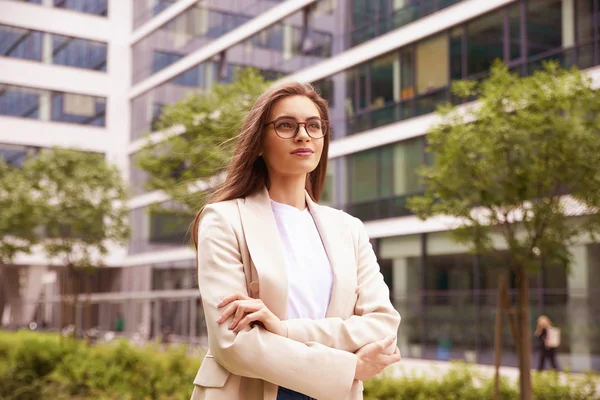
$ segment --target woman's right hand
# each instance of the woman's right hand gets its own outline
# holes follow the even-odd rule
[[[365,381],[374,377],[383,371],[386,367],[399,361],[400,361],[401,357],[397,346],[393,354],[385,354],[384,350],[393,344],[393,343],[396,338],[395,336],[391,336],[376,342],[371,343],[362,347],[355,353],[358,359],[355,374],[355,380]]]

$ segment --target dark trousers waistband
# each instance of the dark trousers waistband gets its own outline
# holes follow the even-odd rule
[[[279,387],[278,395],[277,396],[277,400],[315,400],[315,399],[303,394],[283,387]]]

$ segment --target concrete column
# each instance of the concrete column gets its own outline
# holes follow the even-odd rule
[[[47,266],[29,266],[24,268],[24,284],[22,290],[22,298],[25,303],[23,306],[21,319],[26,323],[32,322],[38,305],[36,303],[40,298],[44,287],[43,282],[44,276],[47,271]]]
[[[392,290],[394,307],[402,314],[408,311],[409,307],[408,303],[409,275],[408,277],[409,271],[408,263],[406,258],[398,258],[393,260],[392,271]],[[402,328],[402,323],[398,335],[398,344],[401,354],[409,355],[409,350],[408,335],[402,333]]]
[[[569,328],[569,339],[571,350],[570,360],[571,362],[571,370],[580,371],[590,370],[592,365],[591,350],[591,330],[589,302],[589,296],[590,284],[589,280],[590,272],[590,261],[589,257],[588,246],[584,245],[580,245],[572,247],[573,258],[571,269],[568,279],[568,291],[569,295],[568,304],[568,327],[558,327],[564,329]]]
[[[572,47],[575,43],[575,11],[574,0],[562,0],[562,47],[567,48]]]

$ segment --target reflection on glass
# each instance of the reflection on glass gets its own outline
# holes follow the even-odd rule
[[[52,63],[56,64],[84,68],[103,71],[106,71],[107,51],[107,44],[83,39],[74,38],[55,34],[52,35],[53,57]]]
[[[563,40],[569,40],[570,32],[574,23],[565,24],[565,33],[563,31],[562,4],[563,0],[531,0],[527,2],[527,25],[528,55],[531,57],[555,49],[560,49],[563,45]],[[563,33],[567,34],[568,36],[563,37]]]
[[[0,25],[0,56],[25,59],[43,62],[49,64],[62,65],[102,71],[106,71],[107,53],[107,47],[105,43],[42,32],[13,27],[5,25]]]
[[[502,11],[493,13],[477,19],[467,25],[466,29],[467,33],[467,75],[476,75],[489,70],[492,64],[495,59],[503,60],[504,17],[505,13]]]
[[[105,98],[35,89],[17,86],[0,84],[0,115],[12,116],[23,118],[38,119],[44,121],[58,121],[86,125],[105,126]]]
[[[0,55],[6,57],[26,59],[40,61],[42,60],[42,44],[43,32],[36,31],[4,25],[0,25]]]

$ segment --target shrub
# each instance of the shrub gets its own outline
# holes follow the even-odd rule
[[[88,346],[83,342],[65,338],[61,339],[56,335],[23,331],[15,333],[0,332],[0,400],[33,400],[42,399],[65,400],[163,400],[189,400],[193,388],[192,383],[202,357],[188,355],[185,347],[172,347],[165,351],[152,344],[143,348],[134,347],[124,340],[109,344]],[[457,364],[447,373],[441,376],[423,377],[407,376],[397,377],[385,376],[365,382],[364,400],[476,400],[492,398],[493,379],[480,373],[477,369],[463,364]],[[551,372],[533,374],[534,400],[600,400],[600,376],[592,374],[584,375],[568,375]],[[516,382],[501,380],[501,400],[518,399]]]

